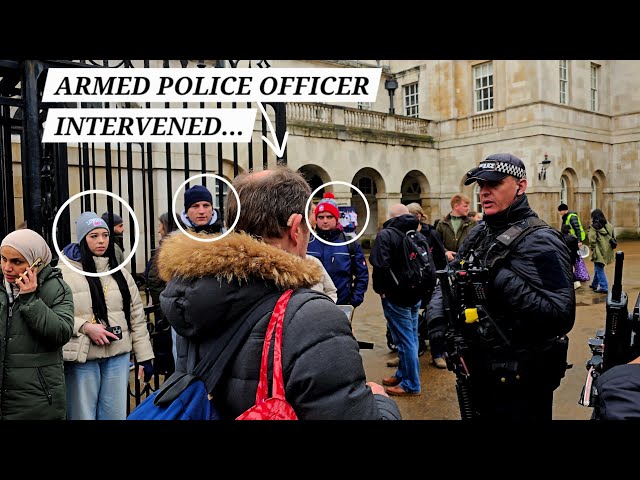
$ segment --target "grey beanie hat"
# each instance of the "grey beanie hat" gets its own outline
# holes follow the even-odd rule
[[[103,228],[109,231],[107,223],[95,213],[91,211],[87,211],[82,213],[76,221],[77,239],[77,243],[80,243],[85,236],[93,230],[99,228]]]

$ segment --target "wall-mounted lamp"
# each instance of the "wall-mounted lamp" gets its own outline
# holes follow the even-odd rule
[[[385,89],[387,89],[389,93],[390,101],[390,106],[389,111],[390,115],[395,113],[394,104],[394,92],[398,87],[398,83],[396,79],[392,78],[391,79],[387,79],[385,82]]]
[[[547,179],[546,178],[546,171],[551,162],[552,161],[548,159],[548,155],[546,152],[544,155],[544,160],[540,163],[541,167],[541,169],[538,175],[540,181]]]

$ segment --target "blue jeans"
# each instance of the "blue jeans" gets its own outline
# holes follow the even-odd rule
[[[592,285],[598,289],[603,290],[608,290],[608,283],[604,268],[605,267],[604,263],[594,262],[594,276],[593,280]]]
[[[126,420],[127,410],[130,354],[127,353],[108,358],[89,360],[85,363],[65,362],[64,366],[67,400],[67,419],[72,420]]]
[[[418,314],[421,303],[420,301],[415,305],[411,307],[403,307],[396,305],[384,298],[382,300],[383,312],[388,323],[392,338],[397,347],[397,351],[399,358],[399,363],[398,368],[394,376],[400,380],[399,386],[407,392],[416,393],[421,391],[419,372],[418,345]]]

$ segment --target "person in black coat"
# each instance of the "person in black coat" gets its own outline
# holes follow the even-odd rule
[[[574,289],[580,288],[581,284],[579,280],[575,280],[575,273],[576,263],[579,257],[579,241],[577,237],[570,233],[572,228],[567,224],[563,224],[561,228],[561,232],[570,251],[570,259],[574,274]]]
[[[638,357],[627,364],[617,365],[607,370],[595,380],[594,384],[599,396],[598,403],[595,409],[593,418],[600,420],[640,420],[640,357]]]
[[[436,269],[440,270],[445,269],[447,264],[446,249],[441,239],[434,226],[428,224],[428,218],[419,203],[414,202],[407,205],[409,212],[417,217],[419,221],[418,231],[425,237],[429,245],[431,255],[433,259]],[[446,362],[444,358],[444,345],[440,342],[430,342],[432,360],[432,364],[441,369],[447,369]],[[427,323],[425,320],[419,320],[418,330],[419,336],[419,355],[423,354],[426,349],[426,340],[428,336]],[[423,300],[421,308],[426,309],[431,297],[431,292]],[[424,319],[427,313],[423,312],[420,318]]]
[[[577,260],[579,255],[578,251],[579,247],[579,240],[574,235],[570,233],[571,229],[569,225],[564,224],[561,228],[561,232],[563,235],[566,243],[569,248],[570,252],[570,260],[572,265],[575,266]]]
[[[395,374],[383,379],[382,383],[387,386],[386,392],[392,395],[420,395],[421,391],[419,358],[419,339],[418,335],[419,311],[423,299],[432,291],[421,287],[416,288],[403,281],[402,272],[406,267],[405,257],[404,240],[408,232],[416,232],[415,236],[416,242],[427,252],[429,248],[426,238],[416,230],[419,222],[415,215],[411,214],[406,206],[402,204],[391,205],[388,213],[389,217],[377,235],[370,254],[370,262],[373,267],[372,276],[374,291],[380,295],[384,314],[394,343],[397,347],[399,360]]]
[[[437,269],[444,269],[448,263],[445,254],[446,250],[439,235],[436,231],[434,226],[428,223],[428,218],[420,204],[415,202],[407,205],[409,212],[418,218],[419,222],[418,230],[427,240],[434,263]]]
[[[227,345],[246,319],[251,328],[236,351],[230,353],[230,361],[222,368],[217,362],[203,379],[223,419],[233,419],[254,405],[266,330],[271,316],[270,311],[256,319],[250,312],[270,301],[274,305],[278,296],[290,289],[294,290],[284,315],[282,334],[282,369],[286,399],[300,419],[334,420],[347,419],[400,419],[400,413],[394,401],[388,397],[381,385],[367,381],[358,345],[347,317],[327,295],[309,288],[319,282],[323,273],[321,266],[305,257],[310,234],[303,215],[312,190],[301,175],[285,167],[242,174],[232,181],[242,206],[235,230],[219,240],[207,242],[197,241],[182,234],[169,235],[157,254],[158,273],[168,283],[160,298],[163,312],[178,334],[176,371],[190,372],[198,359],[220,344]],[[228,195],[224,217],[235,220],[238,209],[234,195]],[[211,378],[217,373],[222,375],[217,382]],[[194,234],[199,238],[206,239],[206,234]]]
[[[474,419],[544,421],[552,419],[553,394],[565,373],[568,342],[566,335],[574,325],[576,304],[570,252],[561,234],[541,221],[529,205],[525,192],[527,184],[525,167],[523,161],[511,154],[496,154],[488,156],[478,167],[468,172],[465,184],[478,182],[485,223],[470,232],[450,266],[454,271],[465,270],[469,276],[469,266],[487,269],[486,280],[481,281],[487,298],[467,298],[464,306],[454,302],[454,313],[467,314],[456,309],[480,306],[477,320],[455,326],[464,339],[468,351],[463,351],[472,403],[464,413]],[[441,285],[434,292],[428,311],[430,338],[449,338],[452,327],[447,321]],[[513,240],[511,248],[503,245]]]

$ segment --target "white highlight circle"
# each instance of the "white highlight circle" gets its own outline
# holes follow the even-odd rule
[[[233,231],[239,220],[241,209],[239,196],[235,188],[231,184],[231,183],[222,177],[214,174],[198,174],[191,177],[184,181],[177,189],[174,194],[172,206],[174,221],[180,230],[189,237],[197,241],[208,243],[220,240],[225,237]],[[182,225],[182,221],[177,217],[176,204],[178,195],[185,185],[190,182],[201,177],[209,177],[220,180],[226,184],[231,190],[236,198],[237,206],[237,214],[235,220],[229,229],[221,235],[209,238],[199,238],[186,231]]]
[[[305,211],[305,220],[311,233],[315,238],[317,240],[327,245],[336,246],[340,246],[347,245],[357,240],[362,236],[366,229],[370,219],[370,209],[367,201],[363,193],[356,187],[348,182],[338,181],[332,181],[321,185],[312,192],[306,204]],[[358,234],[350,240],[343,242],[330,242],[321,238],[315,234],[308,217],[309,213],[310,205],[315,194],[324,187],[333,184],[345,185],[356,191],[363,199],[366,209],[366,220],[359,234]]]
[[[133,257],[137,249],[140,237],[138,220],[133,210],[127,202],[119,196],[109,191],[108,190],[88,190],[74,195],[65,202],[58,211],[54,219],[52,230],[53,245],[56,252],[65,265],[75,272],[88,277],[99,277],[108,276],[121,270]],[[61,214],[64,210],[71,202],[80,197],[88,194],[103,194],[114,198],[124,205],[133,219],[135,235],[134,245],[130,253],[124,261],[120,265],[113,269],[103,273],[86,272],[75,267],[66,259],[64,254],[60,250],[58,245],[56,232],[57,228],[57,224]],[[110,242],[112,241],[110,234]]]

